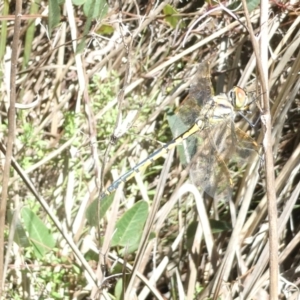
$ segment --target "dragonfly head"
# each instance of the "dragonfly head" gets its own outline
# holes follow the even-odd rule
[[[228,96],[231,103],[235,110],[236,111],[244,111],[249,109],[249,105],[250,105],[249,99],[245,90],[237,86],[234,87],[234,88],[229,91]]]

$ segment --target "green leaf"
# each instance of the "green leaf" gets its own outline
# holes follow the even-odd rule
[[[177,16],[173,16],[174,14],[178,14],[177,10],[172,6],[168,4],[164,7],[163,11],[166,16],[166,21],[172,26],[170,27],[176,28],[181,19],[181,17]],[[180,24],[180,28],[183,28],[185,26],[183,22]]]
[[[180,161],[182,165],[186,165],[188,164],[195,153],[197,148],[197,141],[198,143],[196,136],[191,136],[176,147],[179,155]],[[189,129],[182,121],[178,115],[169,113],[167,115],[167,119],[174,138],[178,137],[178,136],[184,132]]]
[[[112,194],[102,199],[100,203],[100,209],[99,216],[100,220],[98,220],[98,213],[97,215],[98,203],[99,199],[97,199],[90,204],[86,211],[86,217],[89,224],[89,225],[93,226],[97,226],[97,225],[101,219],[102,219],[113,202],[114,194]]]
[[[73,4],[77,6],[83,5],[87,0],[72,0]]]
[[[255,9],[256,9],[259,4],[260,4],[260,0],[249,0],[245,2],[247,2],[247,6],[250,13],[251,12]]]
[[[116,300],[120,300],[122,299],[123,287],[123,280],[121,279],[120,278],[117,282],[116,286],[115,284],[114,294],[116,298]]]
[[[85,45],[86,36],[89,31],[91,27],[92,20],[96,18],[97,18],[98,22],[99,22],[107,15],[108,9],[108,5],[106,1],[107,0],[87,0],[84,4],[83,8],[84,12],[87,17],[87,19],[84,27],[83,36],[84,37],[79,44],[76,51],[77,53],[81,53],[84,49]]]
[[[100,21],[107,15],[108,9],[108,5],[106,1],[107,0],[86,0],[83,7],[84,13],[88,18],[93,18],[91,19],[97,18],[99,22]]]
[[[55,245],[55,241],[52,234],[50,230],[46,227],[44,222],[28,208],[24,207],[21,211],[21,215],[23,220],[24,226],[28,234],[30,240],[34,248],[35,255],[39,258],[42,258],[45,254],[53,249]]]
[[[198,221],[194,221],[190,223],[187,229],[187,234],[186,232],[187,239],[186,241],[187,249],[192,249],[192,245],[193,245],[196,232],[198,224]]]
[[[27,30],[26,31],[26,35],[24,47],[24,54],[22,64],[22,69],[23,71],[26,67],[29,61],[33,45],[33,43],[34,36],[36,29],[35,20],[30,20],[32,21],[29,21]],[[30,15],[34,15],[38,13],[40,6],[40,0],[36,0],[38,1],[31,1],[30,4]]]
[[[138,202],[120,218],[116,225],[116,231],[112,239],[111,246],[121,246],[126,247],[126,253],[131,253],[138,248],[139,243],[148,214],[148,204],[144,201]]]
[[[49,9],[48,26],[49,36],[51,36],[51,33],[54,27],[55,27],[59,24],[61,15],[60,12],[60,10],[58,0],[49,0]]]

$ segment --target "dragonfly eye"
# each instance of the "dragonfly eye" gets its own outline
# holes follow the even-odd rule
[[[244,110],[248,108],[247,106],[248,104],[248,98],[247,94],[245,90],[237,86],[235,86],[229,93],[229,97],[232,104],[236,111],[237,110]]]

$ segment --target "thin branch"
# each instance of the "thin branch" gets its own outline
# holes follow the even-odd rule
[[[15,16],[14,33],[12,47],[11,65],[10,88],[10,103],[8,113],[8,132],[7,149],[5,157],[5,162],[3,174],[2,191],[0,206],[0,270],[0,298],[1,298],[4,287],[5,278],[3,278],[4,266],[4,236],[5,220],[7,205],[8,188],[9,182],[9,177],[11,162],[13,152],[13,148],[15,137],[15,117],[16,83],[17,66],[18,52],[18,48],[21,25],[22,0],[16,0]]]
[[[275,184],[274,167],[272,146],[271,131],[272,127],[271,122],[271,118],[269,102],[268,75],[267,65],[262,64],[263,61],[267,62],[268,48],[268,29],[267,25],[268,19],[268,1],[261,1],[261,30],[260,49],[253,31],[252,25],[251,23],[246,1],[242,0],[248,29],[255,54],[260,77],[260,81],[262,86],[262,97],[261,106],[263,111],[261,116],[262,126],[264,133],[263,148],[265,155],[266,188],[268,203],[269,235],[270,281],[270,299],[278,299],[278,244],[277,221],[277,206],[275,188]]]

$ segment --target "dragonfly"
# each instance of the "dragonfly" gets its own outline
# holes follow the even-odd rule
[[[171,126],[174,138],[124,174],[111,184],[100,196],[100,200],[115,191],[122,183],[126,183],[129,180],[137,173],[142,171],[155,161],[177,146],[183,145],[183,151],[186,158],[185,164],[189,164],[190,177],[193,183],[213,198],[217,194],[230,196],[232,189],[232,182],[229,170],[227,166],[232,160],[239,164],[246,159],[251,151],[257,151],[257,145],[251,137],[234,125],[235,116],[249,110],[250,101],[245,90],[236,86],[231,89],[227,94],[223,93],[215,96],[213,90],[210,74],[210,66],[209,62],[199,63],[196,73],[192,79],[188,95],[178,109],[172,122],[177,126]]]

